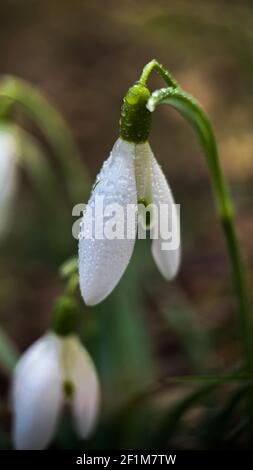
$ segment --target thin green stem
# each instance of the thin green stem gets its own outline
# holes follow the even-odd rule
[[[175,108],[190,124],[193,128],[197,135],[205,155],[211,177],[211,181],[216,199],[219,217],[223,230],[226,242],[232,269],[235,291],[237,296],[238,308],[238,314],[240,326],[241,338],[244,352],[246,372],[252,373],[253,369],[252,323],[249,308],[249,302],[244,270],[238,240],[236,234],[234,217],[231,198],[224,178],[220,164],[216,141],[211,125],[207,116],[199,104],[190,96],[180,89],[169,87],[157,91],[153,93],[147,105],[149,110],[153,111],[158,104],[168,104]],[[253,395],[252,387],[249,391],[249,397],[252,421],[253,426]]]
[[[241,334],[245,349],[247,368],[249,371],[253,371],[253,348],[251,334],[251,321],[249,311],[249,305],[245,280],[245,276],[239,246],[236,235],[234,217],[231,199],[223,175],[220,164],[216,142],[212,128],[206,115],[197,102],[191,97],[180,90],[168,89],[164,89],[160,95],[159,102],[167,103],[174,107],[183,115],[196,131],[202,147],[207,158],[207,162],[210,172],[220,220],[224,232],[232,268],[240,315],[241,330]],[[158,96],[151,102],[151,106],[158,104]]]
[[[68,336],[75,333],[77,329],[78,309],[78,305],[75,299],[72,295],[66,293],[58,298],[55,303],[53,308],[52,329],[54,332],[60,336]]]
[[[147,80],[150,74],[153,70],[157,72],[165,81],[169,87],[171,87],[175,88],[178,86],[177,83],[168,71],[164,68],[162,64],[158,63],[158,61],[154,59],[147,64],[145,66],[140,77],[139,82],[140,83],[144,85],[146,85]]]

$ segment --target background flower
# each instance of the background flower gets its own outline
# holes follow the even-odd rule
[[[13,431],[14,442],[17,449],[39,450],[46,448],[53,438],[65,404],[68,404],[73,417],[73,423],[80,438],[85,439],[93,430],[99,407],[100,393],[97,375],[93,364],[87,352],[76,337],[72,335],[61,337],[53,333],[48,333],[36,341],[23,355],[15,368],[12,387]]]
[[[11,131],[7,126],[0,126],[0,239],[8,231],[8,227],[10,219],[12,212],[12,206],[16,190],[17,182],[17,171],[16,150],[16,146],[15,137]]]

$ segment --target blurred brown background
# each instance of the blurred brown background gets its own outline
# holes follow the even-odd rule
[[[159,0],[121,1],[110,0],[89,2],[84,0],[0,0],[0,74],[12,74],[25,79],[40,87],[63,114],[72,131],[93,180],[118,135],[118,124],[121,101],[128,88],[138,77],[145,63],[154,57],[168,67],[182,87],[197,98],[209,114],[217,136],[223,168],[229,181],[236,209],[236,222],[248,269],[250,287],[253,280],[253,209],[252,205],[253,157],[253,136],[252,132],[253,112],[253,6],[251,1],[200,0],[166,1]],[[154,267],[146,245],[136,253],[133,266],[143,264],[143,272],[138,271],[137,281],[148,333],[151,338],[153,361],[158,364],[158,375],[189,373],[196,362],[205,373],[214,368],[225,371],[238,361],[238,329],[228,261],[220,227],[217,220],[206,166],[191,130],[171,108],[160,107],[153,118],[151,144],[173,190],[176,202],[181,204],[183,257],[180,275],[174,283],[168,285]],[[75,244],[66,246],[56,254],[51,244],[51,252],[37,229],[42,229],[40,214],[25,175],[21,171],[19,193],[21,198],[16,202],[14,230],[20,234],[15,247],[5,242],[0,269],[0,321],[19,348],[24,349],[47,329],[53,298],[62,290],[56,268],[65,257],[75,253]],[[195,353],[188,340],[186,332],[189,327],[199,348]],[[18,114],[19,123],[37,135],[33,125]],[[149,85],[153,89],[164,85],[160,79],[153,75]],[[25,228],[27,223],[30,227],[29,238]],[[2,384],[2,389],[5,393],[8,385]]]

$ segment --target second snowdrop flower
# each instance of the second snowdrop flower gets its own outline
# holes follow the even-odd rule
[[[63,298],[58,305],[60,309],[60,322],[58,317],[53,331],[47,333],[27,350],[19,361],[14,372],[12,387],[12,405],[14,416],[13,436],[16,449],[40,450],[48,446],[54,436],[64,405],[69,405],[72,411],[73,421],[76,431],[80,438],[85,438],[90,434],[94,427],[99,408],[100,396],[100,389],[96,372],[94,365],[88,353],[82,345],[76,335],[71,332],[72,326],[72,311],[73,307],[68,299]]]
[[[121,114],[120,127],[120,137],[116,142],[109,157],[105,162],[97,178],[92,194],[88,203],[88,208],[94,208],[96,197],[103,197],[104,205],[119,204],[127,215],[128,207],[141,203],[146,206],[152,204],[158,207],[166,204],[169,221],[167,225],[172,226],[172,216],[175,206],[171,190],[165,176],[154,155],[148,142],[151,120],[151,112],[146,108],[150,93],[148,89],[142,82],[138,82],[130,88],[124,100]],[[128,264],[134,249],[135,237],[128,237],[109,239],[105,237],[97,238],[94,234],[88,237],[81,236],[79,243],[79,268],[81,293],[87,305],[94,305],[102,301],[110,294],[121,278]],[[179,216],[176,212],[176,217],[173,217],[174,228],[178,237],[178,245],[173,249],[167,250],[163,248],[163,241],[159,229],[158,236],[152,240],[152,255],[163,276],[168,280],[174,278],[179,268],[180,260]],[[81,226],[82,235],[89,231],[90,221],[90,215],[86,209]],[[106,218],[106,209],[99,221],[102,231]],[[137,230],[137,224],[134,228],[135,234]]]

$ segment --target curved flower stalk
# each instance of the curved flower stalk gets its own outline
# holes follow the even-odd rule
[[[69,307],[73,306],[65,298],[60,301],[60,315],[54,325],[54,330],[47,333],[33,344],[21,357],[14,371],[11,396],[14,416],[13,437],[16,449],[42,450],[49,445],[55,433],[64,405],[68,405],[71,410],[75,429],[80,438],[86,438],[93,430],[98,413],[100,401],[100,388],[95,367],[88,353],[72,330],[72,319],[69,315]],[[64,303],[64,316],[62,316],[62,303]]]
[[[253,353],[252,330],[252,321],[249,309],[249,297],[246,282],[245,270],[242,260],[240,246],[237,237],[235,225],[233,205],[220,164],[218,151],[214,133],[208,117],[198,102],[191,96],[181,89],[171,77],[165,75],[163,66],[152,60],[144,69],[143,74],[147,77],[151,70],[158,68],[160,73],[167,83],[167,87],[154,91],[148,101],[147,106],[150,112],[154,111],[159,104],[168,104],[178,111],[192,127],[198,139],[204,154],[209,171],[212,186],[216,202],[219,219],[222,227],[231,265],[235,291],[237,297],[238,311],[238,317],[240,329],[240,337],[243,348],[244,358],[244,366],[248,374],[252,374],[253,370]],[[249,418],[249,431],[252,439],[253,433],[253,391],[251,385],[247,390],[248,392]]]
[[[169,104],[179,112],[193,128],[197,136],[206,157],[217,206],[219,218],[224,232],[233,273],[235,289],[237,294],[240,320],[242,340],[244,344],[246,359],[248,370],[253,370],[252,324],[249,314],[249,303],[245,280],[244,268],[242,263],[240,249],[235,230],[233,205],[230,196],[220,165],[218,151],[214,134],[210,123],[207,116],[197,101],[185,92],[179,88],[168,87],[153,92],[147,104],[148,109],[153,112],[159,104]]]
[[[139,204],[146,206],[152,205],[159,209],[162,205],[167,207],[168,226],[172,229],[172,218],[174,201],[170,187],[162,170],[153,154],[148,141],[151,112],[145,107],[150,94],[144,83],[139,82],[129,89],[123,103],[120,127],[120,136],[116,142],[109,157],[105,162],[97,178],[86,210],[83,217],[79,243],[79,268],[81,293],[87,305],[94,305],[102,301],[110,294],[121,278],[129,262],[133,252],[137,230],[137,217],[133,223],[129,234],[124,225],[121,236],[108,239],[105,234],[104,230],[108,217],[107,208],[112,205],[120,205],[124,218],[124,222],[127,221],[128,208],[135,207]],[[151,228],[152,239],[152,255],[161,273],[169,281],[176,276],[180,262],[180,240],[175,248],[167,250],[162,247],[163,240],[157,223]],[[95,211],[96,201],[103,200],[104,211],[98,217]],[[174,212],[173,222],[176,226],[176,231],[179,236],[179,215]],[[115,216],[115,225],[122,222]],[[91,211],[93,215],[91,224],[90,217]]]
[[[16,190],[17,184],[17,176],[16,153],[16,145],[15,138],[13,134],[9,128],[5,126],[1,126],[0,129],[0,239],[5,235],[8,230],[9,223],[10,221],[11,209]]]

